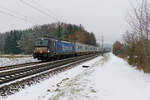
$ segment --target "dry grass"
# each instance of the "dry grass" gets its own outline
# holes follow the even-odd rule
[[[128,61],[129,57],[128,59],[128,56],[122,55],[117,56],[125,60],[126,61]]]
[[[104,55],[100,62],[100,63],[102,66],[109,60],[110,56],[111,55],[108,54]]]
[[[134,67],[136,67],[137,70],[142,70],[146,73],[150,73],[150,68],[148,64],[144,65],[140,64],[136,58],[137,58],[136,56],[135,59],[131,60],[129,60],[129,57],[125,56],[117,56],[123,59],[128,62],[128,63]]]
[[[32,57],[32,55],[0,55],[0,58],[23,58]]]
[[[102,59],[102,64],[103,64],[109,60],[109,55],[104,55]]]

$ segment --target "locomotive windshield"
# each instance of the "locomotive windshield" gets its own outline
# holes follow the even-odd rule
[[[35,46],[48,46],[48,40],[38,40],[35,42]]]

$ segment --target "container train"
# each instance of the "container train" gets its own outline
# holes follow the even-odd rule
[[[59,41],[55,39],[41,38],[42,39],[38,39],[35,43],[35,47],[33,55],[33,57],[38,59],[39,60],[45,60],[54,59],[58,58],[57,59],[65,57],[70,57],[89,54],[99,53],[100,49],[100,48],[95,46],[84,44],[78,42],[70,43],[72,42],[63,41]]]

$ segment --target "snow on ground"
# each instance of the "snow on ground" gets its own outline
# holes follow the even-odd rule
[[[25,57],[23,58],[0,58],[0,67],[11,65],[19,64],[31,62],[37,62],[37,60],[32,57]]]
[[[88,61],[80,65],[76,66],[76,67],[65,72],[60,73],[52,77],[51,78],[31,87],[29,87],[14,95],[10,96],[4,100],[150,100],[150,74],[146,74],[142,71],[139,71],[132,67],[125,61],[120,58],[117,57],[112,54],[108,54],[106,57],[102,58],[103,57],[98,57],[90,61]],[[91,67],[87,68],[82,68],[82,65],[88,65]]]

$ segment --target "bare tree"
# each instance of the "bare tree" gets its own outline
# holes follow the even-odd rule
[[[128,50],[130,58],[129,60],[131,64],[133,63],[147,70],[148,71],[150,71],[150,61],[149,63],[150,55],[150,43],[149,39],[150,31],[150,6],[148,0],[141,0],[137,1],[137,6],[132,6],[133,11],[129,14],[129,18],[128,23],[129,24],[131,29],[129,31],[125,32],[127,33],[123,36],[125,44],[128,46]]]

